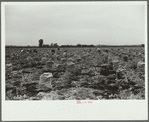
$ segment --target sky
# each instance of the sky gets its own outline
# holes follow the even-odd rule
[[[141,5],[123,4],[111,4],[113,5],[107,4],[103,5],[97,4],[86,4],[87,2],[80,4],[75,4],[74,5],[72,1],[71,4],[50,4],[44,5],[40,4],[36,5],[5,5],[5,45],[15,45],[24,46],[28,45],[37,46],[39,39],[43,39],[45,44],[57,43],[59,45],[66,45],[87,44],[91,44],[96,45],[100,44],[115,45],[124,45],[141,44],[145,43],[145,5],[139,4]]]

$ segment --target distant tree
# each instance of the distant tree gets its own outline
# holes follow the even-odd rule
[[[53,44],[54,47],[58,47],[58,44],[56,43]]]
[[[82,45],[82,47],[87,47],[87,45]]]
[[[51,45],[52,48],[54,46],[52,42]]]
[[[63,46],[63,48],[68,46],[66,45],[61,45],[62,48]]]
[[[76,47],[81,47],[82,45],[81,44],[77,44]]]
[[[43,47],[49,47],[49,45],[48,44],[44,44]]]
[[[43,45],[43,39],[40,39],[39,42],[39,47],[42,47]]]
[[[94,47],[94,45],[88,45],[88,47]]]

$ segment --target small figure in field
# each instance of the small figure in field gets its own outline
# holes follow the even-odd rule
[[[33,51],[34,53],[38,53],[38,52],[35,48]]]
[[[56,54],[55,53],[55,50],[53,50],[55,49],[51,50],[52,55]]]
[[[26,50],[28,51],[26,52],[31,53],[31,50],[29,49]]]
[[[99,44],[96,49],[97,54],[98,53],[101,53],[101,49]]]
[[[60,51],[60,48],[58,46],[57,50]]]
[[[67,50],[65,50],[63,54],[63,58],[64,56],[66,59],[67,55]]]
[[[99,53],[100,55],[101,51],[99,47],[97,49],[97,53]]]

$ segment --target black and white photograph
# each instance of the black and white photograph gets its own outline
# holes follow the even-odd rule
[[[125,2],[122,4],[118,4],[122,2],[48,2],[47,4],[36,2],[36,4],[28,2],[22,3],[9,2],[2,6],[4,7],[2,14],[3,31],[2,45],[5,51],[3,54],[4,69],[3,75],[5,88],[3,97],[5,102],[10,101],[35,102],[42,101],[51,102],[75,101],[75,104],[93,105],[96,102],[105,101],[136,101],[147,100],[147,68],[147,56],[147,13],[146,2],[129,2]]]

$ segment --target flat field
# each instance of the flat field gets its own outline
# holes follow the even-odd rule
[[[5,69],[6,100],[92,100],[115,99],[145,99],[145,56],[144,47],[118,47],[116,48],[102,48],[98,49],[94,48],[64,48],[59,50],[55,48],[6,48]],[[46,73],[52,76],[47,77],[42,74]]]

